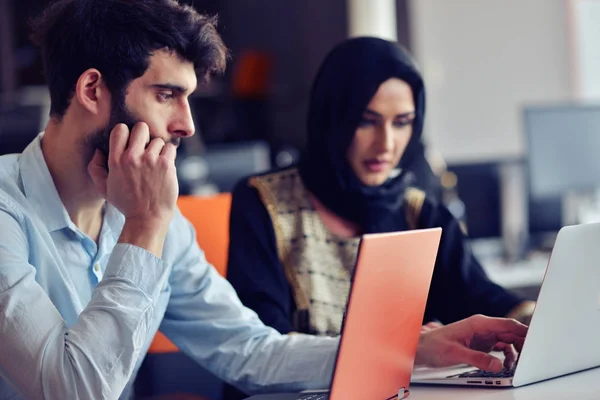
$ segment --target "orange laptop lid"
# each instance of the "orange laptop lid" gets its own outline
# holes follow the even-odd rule
[[[364,235],[361,242],[346,313],[329,400],[385,400],[397,394],[400,388],[408,389],[429,289],[441,235],[441,228],[401,232]]]

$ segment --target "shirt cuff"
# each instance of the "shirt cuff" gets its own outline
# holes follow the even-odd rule
[[[154,298],[160,291],[165,284],[170,270],[169,264],[142,248],[131,244],[118,243],[114,248],[107,265],[103,280],[110,278],[119,278],[131,281],[150,297]]]

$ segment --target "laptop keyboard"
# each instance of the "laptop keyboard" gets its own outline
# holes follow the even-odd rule
[[[317,394],[305,394],[298,398],[301,400],[328,400],[329,398],[328,394],[324,393],[321,393]]]
[[[514,368],[510,369],[505,368],[499,372],[491,372],[480,370],[468,371],[468,372],[455,375],[448,376],[448,378],[508,378],[513,377],[515,371]]]

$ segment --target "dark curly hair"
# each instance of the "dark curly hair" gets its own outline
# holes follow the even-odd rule
[[[41,47],[44,70],[51,97],[51,116],[61,118],[65,114],[74,92],[77,81],[82,73],[89,68],[96,68],[102,73],[104,81],[111,93],[122,95],[131,81],[143,75],[149,66],[149,58],[154,51],[165,48],[176,53],[194,64],[200,79],[206,81],[212,74],[224,72],[228,56],[228,51],[216,29],[216,17],[199,14],[193,7],[179,4],[176,0],[58,0],[50,5],[41,15],[32,21],[32,40]]]

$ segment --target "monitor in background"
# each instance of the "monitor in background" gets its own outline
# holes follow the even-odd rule
[[[247,176],[268,171],[271,167],[271,158],[269,145],[263,141],[249,141],[206,146],[206,151],[202,156],[206,161],[208,168],[208,179],[218,187],[221,192],[230,192],[238,181]]]
[[[532,235],[558,232],[563,225],[562,214],[562,204],[561,197],[559,196],[548,197],[539,199],[531,196],[529,198],[529,231]]]
[[[454,172],[457,177],[457,192],[465,207],[466,221],[469,237],[473,239],[484,239],[499,238],[503,236],[502,203],[502,181],[501,170],[503,165],[513,165],[521,170],[521,174],[526,175],[526,163],[521,160],[505,160],[499,161],[449,165],[448,170]],[[562,226],[562,205],[560,196],[551,196],[543,198],[536,198],[529,195],[529,190],[526,183],[522,195],[526,202],[527,214],[524,226],[530,235],[527,239],[531,247],[536,248],[545,240],[546,233],[556,233]]]
[[[565,195],[570,192],[585,192],[597,189],[600,185],[600,104],[594,105],[567,104],[563,105],[526,107],[524,111],[524,129],[528,146],[529,181],[531,198],[536,199],[547,199]]]
[[[194,151],[184,147],[185,140],[180,148],[177,163],[177,169],[180,187],[180,194],[193,195],[207,195],[222,192],[231,192],[238,181],[250,175],[266,172],[272,168],[269,144],[263,141],[234,142],[207,146],[201,151]]]

